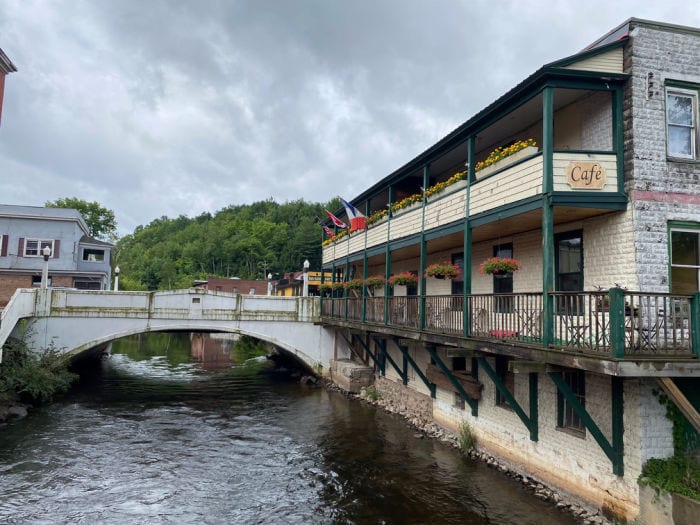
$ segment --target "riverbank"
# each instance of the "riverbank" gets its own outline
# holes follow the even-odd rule
[[[557,509],[572,515],[583,525],[610,525],[614,523],[601,514],[599,510],[586,505],[582,502],[547,486],[535,478],[517,471],[506,465],[493,456],[483,451],[478,450],[478,442],[477,449],[466,453],[472,459],[482,461],[503,474],[518,481],[536,497],[555,505]],[[339,392],[351,399],[358,400],[375,406],[387,412],[401,416],[408,424],[412,428],[418,431],[415,438],[420,439],[426,437],[443,442],[455,448],[460,449],[459,438],[456,434],[421,416],[390,400],[377,395],[372,389],[363,388],[358,395],[345,391],[330,380],[325,380],[325,387],[329,390]]]
[[[29,411],[32,407],[31,405],[15,402],[8,402],[6,403],[0,403],[0,423],[4,423],[9,421],[23,418],[27,416]]]

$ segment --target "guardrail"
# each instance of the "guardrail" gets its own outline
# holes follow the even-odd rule
[[[618,288],[608,291],[580,292],[555,292],[551,293],[552,304],[550,348],[594,354],[617,358],[636,356],[659,357],[700,357],[700,293],[693,296],[683,295],[625,291]],[[517,294],[487,294],[425,296],[424,321],[421,327],[421,296],[366,297],[363,310],[363,301],[360,297],[323,299],[322,317],[379,323],[393,326],[498,341],[505,341],[544,346],[546,324],[543,293],[521,293]]]

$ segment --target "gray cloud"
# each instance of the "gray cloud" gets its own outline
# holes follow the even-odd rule
[[[231,1],[79,1],[5,0],[0,5],[0,45],[20,70],[8,77],[0,140],[0,202],[33,205],[64,196],[96,200],[115,210],[123,234],[159,216],[192,215],[262,199],[327,201],[339,193],[348,199],[409,160],[546,62],[572,54],[630,16],[700,26],[700,14],[681,1],[640,8],[633,2],[589,2],[584,10],[566,2],[518,2],[386,0],[341,2],[323,0]]]

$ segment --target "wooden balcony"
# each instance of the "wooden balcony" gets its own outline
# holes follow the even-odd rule
[[[454,338],[506,343],[551,350],[580,353],[607,359],[668,358],[697,359],[700,355],[700,301],[695,296],[634,292],[615,289],[609,292],[555,292],[546,297],[540,293],[426,296],[422,313],[420,296],[349,298],[323,298],[322,303],[322,318],[329,321],[337,319],[369,325],[378,325],[421,332],[445,334]],[[549,324],[544,317],[544,300],[551,300],[554,314]]]
[[[369,226],[368,230],[356,231],[323,248],[323,265],[328,264],[362,252],[418,234],[422,230],[429,231],[455,224],[462,224],[467,208],[471,217],[477,217],[528,202],[542,195],[544,186],[543,156],[541,152],[529,156],[507,165],[473,182],[469,191],[471,202],[467,203],[467,181],[460,181],[441,192],[428,198],[424,205],[420,202],[394,213],[391,219],[385,218]],[[557,195],[572,196],[585,194],[588,199],[600,199],[601,203],[612,195],[619,195],[617,158],[615,153],[596,152],[554,152],[553,157],[552,189]],[[592,192],[585,187],[572,189],[567,182],[567,167],[575,162],[602,166],[607,174],[605,184]],[[600,213],[595,207],[587,206],[580,209],[588,215]],[[532,208],[523,207],[531,212]]]

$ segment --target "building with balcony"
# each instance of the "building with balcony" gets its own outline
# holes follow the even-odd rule
[[[336,358],[366,362],[375,368],[375,387],[384,395],[414,399],[416,407],[429,402],[431,418],[454,431],[466,421],[478,438],[480,446],[522,470],[621,517],[635,519],[640,509],[638,478],[647,459],[674,455],[673,426],[657,396],[662,390],[684,410],[697,446],[700,363],[700,151],[698,147],[698,98],[700,94],[700,30],[632,18],[576,54],[545,65],[431,147],[351,200],[367,217],[367,228],[341,233],[323,243],[323,266],[337,284],[356,281],[351,289],[322,298],[323,323],[337,330]],[[518,260],[518,271],[480,272],[483,263],[493,257]],[[445,262],[460,268],[457,278],[425,275],[431,265]],[[355,285],[369,277],[375,277],[373,287]],[[392,284],[403,273],[406,285]]]
[[[90,237],[88,227],[79,212],[74,209],[52,208],[6,205],[0,205],[0,307],[5,306],[16,289],[40,286],[44,261],[42,253],[47,246],[50,251],[48,270],[49,286],[97,290],[109,289],[111,270],[110,264],[112,245]]]

